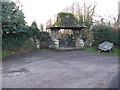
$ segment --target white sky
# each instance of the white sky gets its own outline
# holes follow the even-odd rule
[[[109,16],[113,17],[117,17],[118,11],[118,3],[120,0],[20,0],[20,1],[23,6],[23,11],[26,17],[26,19],[25,19],[28,24],[31,25],[32,22],[35,21],[36,21],[39,26],[41,24],[39,23],[45,24],[47,20],[54,16],[55,15],[60,12],[65,8],[71,5],[72,5],[73,2],[80,2],[81,4],[85,2],[89,5],[92,4],[94,4],[94,1],[97,5],[96,7],[96,11],[95,11],[97,16],[102,16],[106,18],[110,17]]]

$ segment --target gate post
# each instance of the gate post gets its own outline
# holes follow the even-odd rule
[[[58,33],[59,29],[52,29],[52,39],[55,45],[55,48],[58,48],[59,46]]]
[[[75,42],[76,48],[80,48],[81,47],[80,40],[80,31],[78,30],[73,30],[74,38],[75,38]]]

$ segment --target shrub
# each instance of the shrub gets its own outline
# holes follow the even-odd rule
[[[3,40],[2,38],[2,49],[4,50],[8,50],[12,51],[19,48],[23,46],[23,45],[26,41],[26,39],[27,41],[29,37],[25,34],[6,34],[2,36]]]
[[[93,38],[94,36],[93,40],[94,38],[94,43],[92,43],[96,46],[98,46],[98,44],[103,43],[101,42],[108,41],[114,43],[115,46],[118,46],[118,32],[113,30],[112,27],[107,26],[103,25],[98,25],[100,26],[94,26],[93,29]]]
[[[19,6],[17,6],[14,2],[10,1],[12,2],[2,2],[2,14],[1,12],[2,16],[2,33],[3,31],[2,38],[2,48],[3,50],[7,50],[14,51],[16,49],[23,47],[26,42],[29,38],[33,38],[35,42],[36,37],[35,39],[37,33],[39,33],[39,29],[37,27],[36,21],[35,23],[34,21],[30,27],[26,25],[24,13],[23,14],[22,10],[20,10]]]
[[[24,16],[24,12],[23,14],[22,10],[19,9],[19,5],[18,7],[14,2],[2,2],[2,14],[1,12],[2,16],[2,33],[3,31],[2,38],[2,49],[5,50],[13,50],[22,46],[23,44],[28,38],[29,37],[27,33],[28,32],[28,28],[24,19],[25,18]]]
[[[36,37],[39,39],[41,40],[39,41],[49,41],[50,37],[48,32],[39,32],[38,36]]]

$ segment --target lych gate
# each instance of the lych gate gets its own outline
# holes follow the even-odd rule
[[[55,27],[49,27],[46,29],[50,29],[52,34],[51,37],[52,35],[52,39],[56,45],[55,47],[57,48],[60,47],[60,40],[58,38],[58,34],[59,30],[63,29],[66,30],[64,29],[71,30],[73,33],[74,40],[75,44],[75,47],[79,48],[81,46],[80,43],[80,31],[85,28],[87,27],[85,26],[74,26],[70,27],[62,26],[59,26]]]

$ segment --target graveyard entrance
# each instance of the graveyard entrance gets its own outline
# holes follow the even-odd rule
[[[74,39],[66,38],[67,39],[62,38],[60,39],[59,40],[59,47],[67,47],[65,48],[70,47],[75,47],[75,43]]]
[[[73,27],[68,26],[70,27],[62,26],[57,27],[59,26],[55,27],[50,27],[46,28],[50,30],[48,30],[51,36],[53,41],[55,43],[55,47],[57,48],[60,47],[78,47],[76,48],[81,47],[80,42],[80,31],[84,29],[85,28],[87,27],[85,26],[71,26]]]

